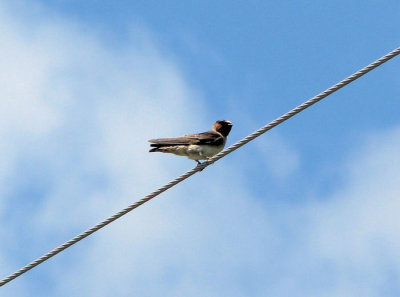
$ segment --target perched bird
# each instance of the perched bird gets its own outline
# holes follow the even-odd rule
[[[185,156],[195,161],[200,164],[199,160],[205,160],[217,154],[224,148],[228,134],[230,133],[232,126],[232,122],[225,120],[214,122],[213,128],[209,131],[197,134],[187,135],[175,138],[162,138],[149,140],[152,148],[148,152],[154,152],[171,153],[180,156]]]

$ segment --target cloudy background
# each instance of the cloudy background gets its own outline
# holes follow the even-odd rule
[[[0,274],[4,277],[194,166],[193,161],[168,155],[148,154],[147,139],[207,130],[216,119],[229,119],[235,124],[227,143],[231,144],[398,46],[400,5],[398,1],[386,1],[384,7],[376,1],[332,1],[323,3],[311,1],[168,1],[37,1],[0,1]],[[399,57],[376,70],[129,214],[1,288],[1,296],[397,296],[400,292],[400,100]]]

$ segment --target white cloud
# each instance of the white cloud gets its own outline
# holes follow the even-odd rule
[[[385,286],[385,282],[391,273],[400,276],[400,241],[398,235],[400,231],[400,223],[398,219],[398,213],[400,213],[400,164],[399,160],[400,152],[400,127],[386,133],[376,133],[370,136],[363,149],[352,156],[346,171],[348,177],[345,185],[326,203],[311,209],[315,214],[315,221],[313,221],[316,231],[314,250],[319,256],[336,264],[343,277],[347,274],[354,275],[365,275],[365,278],[351,281],[360,287],[364,286],[365,279],[369,280],[369,286],[376,290],[378,295],[380,286]]]
[[[344,164],[337,164],[342,170],[345,180],[331,196],[314,199],[309,205],[282,212],[288,230],[297,234],[290,234],[292,247],[287,254],[282,255],[284,272],[281,276],[281,283],[275,287],[274,295],[279,295],[283,292],[291,296],[395,296],[399,288],[396,280],[400,275],[399,263],[400,253],[400,241],[398,235],[400,231],[400,224],[397,218],[400,211],[399,186],[400,166],[397,160],[400,153],[400,127],[386,132],[374,133],[352,153],[349,153],[349,160]]]
[[[299,169],[300,163],[300,158],[297,152],[281,137],[277,134],[273,133],[269,133],[265,138],[258,139],[256,143],[260,154],[265,157],[261,159],[264,163],[265,168],[273,174],[271,175],[279,180],[283,180],[288,177]]]
[[[181,130],[180,123],[191,122],[189,126],[202,124],[196,114],[202,114],[202,109],[194,99],[199,99],[184,83],[177,67],[161,55],[147,39],[138,44],[134,41],[121,51],[108,49],[93,33],[80,31],[79,25],[60,19],[45,16],[48,11],[38,7],[34,19],[22,20],[13,9],[0,7],[2,37],[0,48],[2,53],[0,83],[2,90],[0,97],[0,107],[1,178],[3,182],[1,186],[0,221],[7,229],[2,239],[18,233],[8,245],[0,248],[1,259],[7,258],[10,265],[1,265],[4,269],[24,264],[27,258],[32,258],[79,231],[126,205],[171,177],[171,173],[161,164],[169,161],[148,153],[147,139]],[[11,249],[20,245],[30,246],[30,250]],[[10,294],[16,296],[14,290],[10,288]],[[182,168],[181,164],[173,173]]]

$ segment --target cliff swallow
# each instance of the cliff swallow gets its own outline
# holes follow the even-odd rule
[[[232,123],[226,120],[222,120],[214,123],[212,130],[198,134],[186,135],[182,137],[172,138],[162,138],[149,140],[152,148],[148,152],[154,152],[171,153],[180,156],[185,156],[195,161],[200,164],[199,160],[206,160],[211,157],[222,151],[225,145],[227,137],[230,132],[232,127]]]

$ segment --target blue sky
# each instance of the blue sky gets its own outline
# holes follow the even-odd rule
[[[400,4],[396,1],[362,1],[261,1],[106,1],[0,1],[0,165],[0,268],[2,277],[7,275],[194,166],[191,160],[167,155],[148,154],[147,139],[205,131],[218,119],[229,119],[235,124],[227,143],[233,143],[398,46]],[[400,291],[399,192],[400,119],[397,112],[400,107],[399,57],[387,63],[164,194],[0,289],[5,296],[371,296],[398,296]]]

